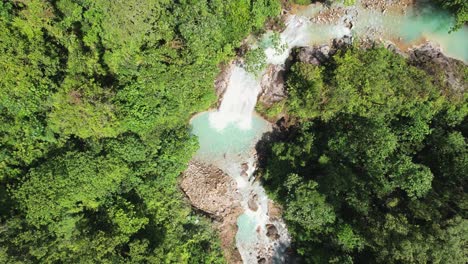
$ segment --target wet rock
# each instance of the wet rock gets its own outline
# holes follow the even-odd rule
[[[254,196],[251,196],[248,202],[248,207],[253,211],[257,211],[258,209],[258,199],[257,195],[252,195]]]
[[[210,215],[214,218],[217,219],[221,218],[230,212],[234,207],[239,206],[239,202],[231,202],[234,201],[240,201],[240,198],[236,192],[236,182],[221,170],[215,167],[202,164],[202,163],[191,161],[187,169],[183,174],[180,186],[191,202],[192,206]]]
[[[242,164],[241,165],[241,174],[239,174],[243,177],[248,177],[248,173],[247,172],[249,168],[249,167],[248,163],[244,163]]]
[[[266,226],[267,230],[267,235],[270,239],[275,240],[279,239],[280,235],[279,237],[278,231],[275,225],[271,224],[267,224]]]
[[[350,36],[346,35],[339,39],[335,39],[333,40],[333,44],[334,48],[339,49],[344,48],[344,47],[352,45],[353,40],[352,36]]]
[[[431,75],[435,77],[436,80],[440,81],[443,89],[452,93],[461,94],[467,90],[468,83],[464,79],[464,70],[465,64],[461,61],[445,56],[440,48],[428,42],[428,43],[409,51],[409,59],[410,63],[423,69]],[[441,78],[441,73],[443,74]]]
[[[302,62],[315,65],[319,65],[323,63],[329,59],[330,55],[331,48],[327,45],[322,45],[324,46],[314,47],[306,47],[300,48],[297,55],[297,59]]]
[[[242,171],[246,171],[250,168],[249,167],[248,163],[242,163],[241,166]]]
[[[262,77],[260,85],[262,90],[259,100],[268,106],[272,105],[273,103],[278,102],[282,100],[286,97],[285,90],[285,71],[284,66],[280,65],[269,65],[265,73]]]
[[[233,64],[228,64],[230,65],[223,66],[221,71],[216,78],[214,82],[215,90],[217,96],[219,101],[223,98],[222,97],[226,90],[229,83],[229,80],[232,72]]]
[[[271,220],[277,220],[281,218],[282,214],[282,209],[276,204],[271,201],[269,201],[268,204],[268,214]]]
[[[323,46],[320,46],[317,52],[317,58],[322,62],[323,62],[329,59],[331,50],[330,46],[326,45],[321,45]]]
[[[407,57],[407,54],[405,53],[397,47],[397,46],[390,42],[386,43],[386,48],[390,51],[401,56],[406,57]]]

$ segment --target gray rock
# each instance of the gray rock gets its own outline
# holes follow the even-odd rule
[[[269,106],[276,102],[283,100],[286,96],[285,91],[285,75],[284,77],[285,70],[282,65],[269,65],[265,73],[262,77],[260,85],[262,90],[259,100],[263,103]]]
[[[228,64],[230,65],[223,66],[221,71],[216,78],[214,82],[215,90],[217,96],[219,101],[221,101],[222,97],[226,90],[229,83],[229,81],[231,74],[233,66],[233,64]]]
[[[250,168],[249,167],[248,163],[242,163],[241,166],[242,171],[246,171]]]
[[[409,54],[409,59],[410,63],[423,69],[437,79],[440,74],[445,74],[441,80],[443,87],[452,91],[453,92],[460,94],[467,90],[467,83],[464,79],[464,69],[465,65],[464,62],[445,56],[440,48],[428,42],[408,52]]]
[[[271,239],[276,240],[280,237],[278,233],[278,231],[275,225],[271,224],[267,224],[266,226],[267,230],[267,236]]]
[[[305,48],[300,48],[300,49],[297,56],[298,60],[301,62],[314,65],[320,65],[320,61],[315,57],[316,49],[317,48],[311,47],[303,47]]]
[[[329,59],[331,50],[330,46],[326,45],[322,45],[324,46],[314,47],[304,47],[299,49],[297,57],[300,62],[316,65],[320,65],[322,63],[323,63]]]
[[[333,44],[334,48],[339,49],[347,46],[352,45],[353,40],[352,36],[351,36],[346,35],[339,39],[335,39],[333,40]]]
[[[257,200],[258,202],[257,195],[252,195],[254,196],[251,196],[248,202],[248,207],[253,211],[257,211],[258,209],[258,207]]]

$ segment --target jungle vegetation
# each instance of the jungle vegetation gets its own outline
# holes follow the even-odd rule
[[[196,138],[190,136],[188,122],[191,115],[204,110],[215,103],[213,81],[221,64],[233,58],[236,49],[248,34],[260,32],[267,18],[278,16],[281,6],[278,0],[2,0],[0,7],[0,263],[224,263],[218,240],[206,219],[193,213],[177,186],[177,179],[198,147]],[[466,259],[466,197],[465,190],[467,170],[466,125],[466,96],[442,88],[437,80],[385,50],[377,49],[369,51],[351,50],[337,54],[330,64],[318,67],[296,63],[288,79],[290,97],[284,105],[296,123],[280,141],[272,144],[264,176],[269,191],[285,208],[285,215],[298,253],[308,262],[411,262],[460,262]],[[457,13],[465,9],[447,4]]]
[[[213,81],[219,70],[218,65],[231,59],[240,43],[249,33],[261,30],[266,19],[280,14],[280,3],[275,0],[185,0],[181,1],[163,0],[13,0],[0,3],[0,263],[224,263],[217,238],[204,218],[195,215],[177,187],[177,178],[184,169],[197,147],[197,140],[189,134],[188,120],[192,114],[206,109],[215,102]]]
[[[284,127],[274,135],[275,141],[268,143],[262,176],[269,195],[285,207],[283,215],[293,239],[293,247],[304,263],[466,263],[468,259],[467,181],[468,169],[467,127],[468,97],[464,91],[450,89],[442,76],[432,76],[412,65],[404,58],[382,47],[365,50],[351,47],[335,54],[328,63],[320,66],[296,62],[288,75],[287,86],[289,96],[283,104],[290,121],[290,127]],[[468,66],[463,66],[459,72],[468,82]]]

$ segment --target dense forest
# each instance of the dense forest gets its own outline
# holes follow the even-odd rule
[[[205,110],[217,102],[212,83],[222,64],[231,61],[245,36],[262,32],[266,21],[281,14],[280,0],[1,0],[0,9],[0,263],[225,263],[218,238],[207,219],[194,213],[177,186],[179,176],[198,147],[197,139],[190,135],[189,118],[195,113]],[[380,47],[366,51],[352,47],[337,53],[325,66],[294,63],[287,79],[288,99],[280,104],[291,118],[291,126],[278,134],[278,142],[270,142],[261,172],[269,195],[284,206],[284,215],[298,256],[307,263],[425,263],[466,263],[468,235],[466,184],[468,168],[466,95],[447,86],[442,76],[431,76],[400,57]],[[467,22],[467,0],[435,0],[456,15],[458,28]],[[468,81],[467,66],[460,68]]]
[[[467,199],[468,151],[467,145],[468,125],[467,119],[468,105],[464,91],[455,91],[446,85],[443,70],[439,70],[439,75],[432,76],[412,65],[402,57],[386,49],[377,47],[367,50],[351,47],[336,53],[326,65],[318,66],[298,62],[293,65],[287,81],[289,97],[284,104],[291,124],[276,132],[275,142],[268,144],[268,156],[264,161],[263,181],[271,196],[284,206],[284,216],[298,254],[307,263],[466,263],[468,256],[466,249],[468,241]],[[463,65],[457,69],[467,83],[468,79],[468,67]]]
[[[197,149],[197,140],[189,134],[188,121],[191,114],[208,108],[215,100],[213,81],[219,70],[217,65],[232,58],[236,48],[249,33],[261,30],[267,17],[279,15],[280,2],[272,0],[214,0],[210,1],[130,0],[101,1],[89,0],[23,0],[19,1],[0,1],[0,121],[0,263],[214,263],[223,262],[218,240],[204,219],[194,215],[177,187],[177,178]]]

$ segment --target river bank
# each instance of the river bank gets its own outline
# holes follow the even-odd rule
[[[398,7],[397,1],[392,5],[383,5],[386,1],[380,1],[381,4],[368,4],[363,7],[335,7],[318,10],[316,5],[304,8],[285,10],[283,20],[287,21],[293,17],[308,14],[306,18],[295,21],[295,25],[288,31],[288,27],[281,33],[284,41],[291,44],[285,52],[269,60],[270,64],[262,76],[256,79],[239,70],[242,65],[235,62],[225,66],[215,82],[215,87],[218,97],[219,111],[213,113],[216,118],[209,117],[199,125],[194,124],[195,134],[200,137],[201,152],[195,158],[184,175],[181,186],[194,207],[205,212],[216,221],[225,255],[230,263],[239,263],[242,259],[244,263],[270,263],[274,261],[278,244],[274,241],[281,237],[289,241],[286,228],[279,217],[281,210],[268,200],[263,189],[254,175],[257,155],[252,149],[265,131],[263,125],[253,129],[255,135],[250,134],[241,141],[230,142],[233,138],[237,138],[245,131],[252,131],[251,124],[253,109],[257,101],[268,108],[284,100],[287,96],[285,81],[288,69],[286,61],[295,60],[316,65],[324,64],[333,53],[347,45],[352,45],[355,35],[364,37],[361,43],[362,49],[378,43],[383,44],[396,53],[409,57],[415,63],[425,63],[432,60],[437,64],[454,65],[456,60],[445,57],[441,48],[426,43],[422,46],[419,38],[409,42],[386,34],[383,22],[374,24],[367,28],[359,25],[359,14],[364,14],[365,18],[378,13],[384,16],[389,13],[401,12],[404,16],[406,8]],[[284,111],[274,116],[268,116],[264,113],[260,113],[271,123],[276,122],[280,126],[288,123],[287,115]],[[448,75],[447,82],[460,84],[458,89],[465,89],[458,76]],[[230,123],[240,123],[240,129],[229,130],[227,138],[222,132]],[[203,164],[196,165],[201,156],[205,156]],[[212,130],[209,125],[213,118],[216,125]],[[286,251],[288,244],[280,248],[283,255]],[[305,28],[308,32],[305,39],[301,34]],[[234,151],[226,149],[226,145],[231,145]],[[205,128],[196,132],[200,125]],[[402,1],[407,5],[412,1]],[[214,148],[204,149],[208,146],[215,146]],[[251,237],[258,237],[252,242]]]

